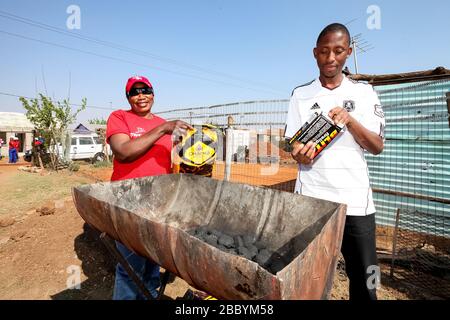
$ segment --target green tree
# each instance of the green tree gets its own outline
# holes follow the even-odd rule
[[[43,133],[46,141],[46,146],[50,151],[51,167],[56,170],[62,155],[64,155],[64,160],[69,161],[70,143],[70,136],[68,132],[68,126],[73,123],[80,112],[86,108],[86,98],[83,98],[81,107],[73,113],[68,100],[54,102],[49,98],[39,93],[39,98],[33,99],[27,99],[22,97],[19,99],[27,112],[26,113],[27,118],[35,125],[36,130]],[[61,143],[63,154],[60,154],[60,148],[58,148],[58,143]]]
[[[101,118],[102,119],[95,118],[93,119],[88,120],[89,125],[90,124],[101,125],[106,125],[107,123],[107,121],[105,119]]]

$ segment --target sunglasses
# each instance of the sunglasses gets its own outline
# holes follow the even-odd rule
[[[129,94],[128,92],[128,97],[132,97],[141,94],[147,95],[154,94],[153,89],[154,88],[149,87],[145,87],[143,88],[134,88],[130,89]]]

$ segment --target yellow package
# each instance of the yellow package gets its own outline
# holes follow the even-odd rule
[[[208,177],[212,176],[213,171],[216,158],[216,152],[217,150],[219,133],[217,128],[208,124],[198,126],[192,126],[195,128],[189,131],[182,137],[180,142],[174,147],[173,162],[173,173],[187,173],[200,175]]]

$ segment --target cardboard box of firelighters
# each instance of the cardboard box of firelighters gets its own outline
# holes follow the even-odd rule
[[[315,112],[311,118],[306,122],[303,125],[296,133],[288,142],[290,146],[296,141],[305,144],[310,141],[317,142],[315,148],[316,150],[314,158],[322,151],[335,139],[338,134],[344,127],[340,125],[335,125],[331,119],[326,115],[321,112]]]

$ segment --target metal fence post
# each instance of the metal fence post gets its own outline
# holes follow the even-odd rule
[[[226,141],[226,145],[225,164],[224,179],[225,181],[229,181],[231,176],[231,164],[232,160],[233,134],[233,129],[229,127],[229,128],[226,129],[226,138],[225,136]]]
[[[392,256],[390,272],[390,277],[393,278],[395,265],[395,261],[397,253],[397,239],[399,231],[398,228],[399,230],[400,211],[401,212],[400,208],[397,208],[396,215],[395,226],[393,238]]]

